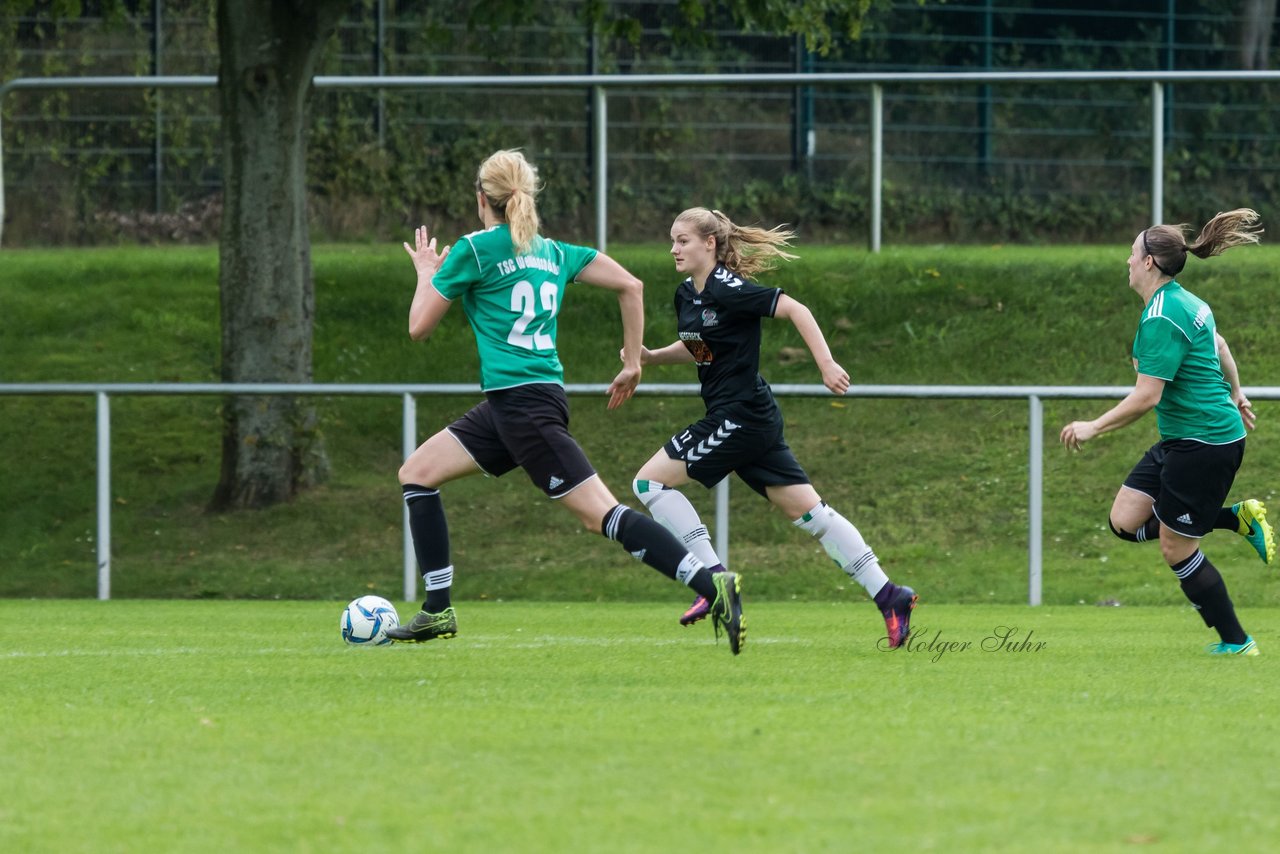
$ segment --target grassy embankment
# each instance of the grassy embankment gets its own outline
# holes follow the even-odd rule
[[[323,487],[268,512],[210,515],[203,510],[216,480],[219,448],[218,401],[210,397],[118,397],[113,402],[113,594],[118,597],[346,598],[372,590],[398,599],[401,584],[398,397],[319,399],[334,477]],[[855,384],[1131,384],[1127,355],[1141,305],[1126,286],[1123,244],[1106,248],[916,247],[870,255],[855,247],[804,247],[802,260],[767,278],[810,305]],[[1017,401],[823,399],[784,399],[790,441],[824,497],[859,525],[894,578],[916,585],[931,602],[1021,602],[1026,598],[1027,406]],[[219,340],[215,249],[185,248],[0,252],[0,378],[4,381],[214,381]],[[89,397],[0,397],[0,596],[88,597],[95,593],[93,400]],[[459,598],[646,599],[673,597],[670,583],[632,561],[613,544],[587,534],[517,473],[496,482],[479,478],[447,487]],[[1048,401],[1045,418],[1045,602],[1180,603],[1181,596],[1152,547],[1119,543],[1105,529],[1106,508],[1128,469],[1156,435],[1153,417],[1071,455],[1055,444],[1062,422],[1101,413],[1109,401]],[[400,247],[318,247],[315,379],[319,382],[475,382],[474,342],[458,309],[431,342],[415,345],[404,333],[412,270]],[[751,597],[827,600],[859,596],[813,542],[735,480],[730,560],[747,575]],[[1241,364],[1245,385],[1279,385],[1280,351],[1272,333],[1280,310],[1270,298],[1278,251],[1261,246],[1189,266],[1186,284],[1209,301]],[[573,430],[616,494],[630,501],[629,478],[669,435],[701,414],[697,398],[640,398],[610,414],[601,399],[574,398]],[[616,306],[608,294],[584,286],[568,293],[561,321],[561,348],[569,382],[606,382],[613,376],[619,339]],[[1205,547],[1226,572],[1238,602],[1277,605],[1280,589],[1242,541],[1217,533]],[[670,258],[650,247],[614,252],[648,282],[648,341],[656,346],[673,340]],[[1260,421],[1234,494],[1269,497],[1280,478],[1276,404],[1259,401]],[[772,383],[818,383],[813,363],[786,355],[802,344],[793,329],[767,323],[763,372]],[[419,400],[419,426],[423,438],[464,411],[475,399],[453,397]],[[647,371],[649,382],[694,382],[691,368]],[[688,493],[712,520],[710,494],[696,486]]]

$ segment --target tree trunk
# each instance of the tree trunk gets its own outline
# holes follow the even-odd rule
[[[1262,70],[1267,68],[1269,63],[1269,46],[1276,13],[1276,0],[1244,0],[1242,7],[1241,34],[1241,59],[1242,67],[1249,70]]]
[[[310,382],[312,378],[312,332],[315,304],[310,259],[305,171],[308,109],[316,60],[348,4],[331,0],[218,0],[219,79],[224,205],[220,239],[221,377],[224,382]],[[213,509],[266,506],[286,500],[326,476],[327,462],[310,398],[236,396],[224,403],[221,477],[211,503]]]

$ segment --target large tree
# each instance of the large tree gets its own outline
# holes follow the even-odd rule
[[[306,182],[306,141],[312,80],[322,50],[350,4],[345,0],[218,0],[217,15],[224,211],[220,237],[221,377],[225,382],[310,382],[312,378],[312,333],[315,304],[308,228]],[[324,476],[325,459],[310,399],[279,396],[240,396],[227,399],[224,409],[221,477],[213,499],[213,508],[264,506],[284,500]]]

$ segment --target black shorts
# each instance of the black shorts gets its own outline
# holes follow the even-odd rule
[[[561,386],[549,383],[536,383],[486,393],[486,400],[473,408],[446,429],[463,447],[484,473],[498,478],[518,466],[524,469],[532,481],[551,498],[563,497],[596,473],[583,451],[568,431],[569,417],[568,401]]]
[[[1155,515],[1162,525],[1186,537],[1201,538],[1211,531],[1230,490],[1243,459],[1245,443],[1243,439],[1224,445],[1214,445],[1187,439],[1162,440],[1151,447],[1133,469],[1124,482],[1124,486],[1150,496],[1154,502]]]
[[[741,414],[732,408],[725,408],[709,414],[674,436],[664,446],[665,453],[672,459],[684,461],[689,476],[710,489],[730,473],[736,473],[745,483],[762,496],[768,497],[764,487],[806,484],[811,482],[784,439],[781,416],[765,422],[737,417]]]

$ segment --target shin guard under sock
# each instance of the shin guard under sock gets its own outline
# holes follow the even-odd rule
[[[703,581],[711,577],[710,572],[699,572],[704,569],[703,564],[680,543],[672,533],[647,516],[619,503],[606,514],[602,522],[602,533],[608,538],[618,542],[635,557],[668,577],[689,585],[701,595],[714,597],[714,587]]]
[[[713,548],[707,528],[686,496],[679,491],[654,480],[636,479],[632,484],[633,492],[644,505],[653,519],[682,541],[687,549],[708,567],[720,566],[720,560]]]
[[[450,564],[450,548],[447,522],[438,490],[414,484],[405,484],[402,488],[406,506],[409,512],[409,525],[417,561],[428,594],[422,608],[429,613],[440,613],[451,605],[450,594],[454,567]]]
[[[1199,612],[1206,625],[1215,629],[1224,642],[1236,644],[1243,643],[1247,637],[1238,620],[1224,581],[1216,567],[1198,550],[1189,557],[1171,568],[1178,577],[1184,594]]]

